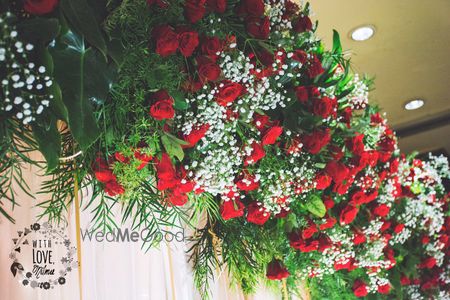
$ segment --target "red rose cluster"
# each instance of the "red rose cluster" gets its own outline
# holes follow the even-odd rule
[[[174,167],[168,154],[163,152],[161,159],[156,161],[156,172],[158,180],[157,185],[158,190],[166,192],[165,198],[171,205],[178,206],[183,206],[188,200],[187,192],[188,193],[194,190],[194,183],[188,180],[185,173],[184,168],[181,167],[177,172]]]
[[[97,180],[104,184],[105,191],[108,195],[113,196],[119,195],[125,192],[123,186],[118,183],[116,175],[113,172],[109,164],[105,160],[98,156],[93,166],[92,167],[94,171]]]

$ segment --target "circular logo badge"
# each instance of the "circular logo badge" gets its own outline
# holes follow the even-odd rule
[[[76,247],[72,246],[70,240],[66,234],[64,229],[46,222],[44,223],[35,223],[17,232],[17,237],[12,239],[14,245],[10,253],[10,257],[12,264],[10,268],[12,275],[20,281],[22,285],[47,290],[66,283],[66,275],[79,265],[76,259]]]

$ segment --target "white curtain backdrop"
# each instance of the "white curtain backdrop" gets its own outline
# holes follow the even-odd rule
[[[146,252],[141,249],[142,242],[98,242],[84,240],[82,244],[82,276],[83,300],[110,300],[136,300],[157,299],[182,300],[201,299],[194,286],[192,272],[186,253],[187,246],[182,242],[162,242],[158,249],[154,248]],[[35,222],[42,209],[34,206],[49,195],[37,195],[43,177],[37,176],[38,170],[34,167],[24,166],[24,176],[32,191],[37,197],[33,199],[16,188],[19,205],[14,208],[15,225],[0,217],[0,299],[11,300],[33,299],[40,300],[51,300],[55,299],[74,300],[80,300],[79,290],[78,269],[74,269],[68,274],[66,283],[53,289],[45,290],[22,285],[17,278],[13,277],[10,268],[12,261],[9,256],[13,245],[12,239],[17,236],[17,231]],[[281,299],[281,294],[272,294],[261,286],[256,295],[245,297],[238,287],[230,287],[226,272],[222,272],[211,286],[211,299],[225,300],[256,299],[260,300]],[[69,223],[66,229],[72,244],[76,247],[75,222],[73,207],[69,211]],[[81,211],[81,229],[89,228],[91,217],[88,212]],[[64,251],[64,246],[60,245],[54,254],[59,258]],[[116,217],[119,225],[120,217],[117,213]]]

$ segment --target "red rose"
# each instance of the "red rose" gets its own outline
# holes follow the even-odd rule
[[[421,240],[422,244],[426,245],[427,244],[430,242],[430,237],[428,236],[423,236]]]
[[[167,199],[170,203],[171,205],[176,206],[182,206],[186,204],[188,200],[188,196],[184,193],[179,192],[176,188],[173,192],[168,195]]]
[[[227,80],[220,82],[219,88],[219,92],[217,93],[216,100],[218,104],[225,107],[230,103],[231,103],[235,100],[241,95],[242,95],[244,88],[239,83],[235,83],[231,81]]]
[[[325,199],[323,201],[324,204],[327,210],[328,210],[334,207],[335,203],[334,202],[331,198],[332,197],[325,197]]]
[[[316,175],[315,180],[314,180],[316,184],[316,189],[321,190],[326,189],[331,183],[331,177],[324,173],[325,172],[321,172],[317,174]]]
[[[193,31],[186,28],[178,28],[177,30],[178,36],[178,40],[179,44],[178,48],[183,56],[186,57],[190,57],[196,48],[199,44],[198,32]]]
[[[381,115],[379,114],[381,113],[376,113],[371,115],[371,123],[374,124],[379,124],[383,123],[383,119]]]
[[[336,223],[336,219],[332,217],[328,217],[323,224],[319,225],[319,229],[322,230],[324,230],[334,227],[334,226]]]
[[[179,182],[176,174],[175,169],[167,153],[163,153],[161,159],[156,161],[156,165],[155,165],[157,173],[158,180],[157,185],[157,189],[161,191],[168,189],[174,188]]]
[[[150,6],[154,5],[155,4],[162,9],[164,9],[168,8],[169,4],[169,3],[165,1],[167,0],[147,0],[147,4]]]
[[[195,23],[202,19],[206,12],[206,8],[205,6],[206,0],[187,0],[185,3],[184,10],[185,16],[188,20],[189,22],[194,23]]]
[[[266,131],[266,132],[262,138],[262,145],[271,145],[275,143],[277,139],[281,134],[283,132],[283,128],[280,126],[274,126]]]
[[[270,32],[270,22],[268,17],[256,18],[258,17],[251,17],[253,18],[248,18],[246,22],[246,28],[248,33],[255,38],[260,39],[268,39]]]
[[[328,128],[324,130],[317,130],[313,131],[310,135],[305,135],[303,138],[303,143],[308,152],[312,154],[316,154],[319,153],[322,148],[328,144],[331,138],[330,134],[330,130]]]
[[[312,110],[313,114],[320,116],[323,118],[326,118],[335,113],[336,105],[337,107],[337,102],[335,98],[332,99],[328,97],[324,97],[322,98],[316,98],[313,103]]]
[[[264,49],[259,50],[254,57],[256,59],[265,66],[269,68],[273,65],[275,60],[274,53],[267,50],[263,48]]]
[[[321,74],[325,71],[322,66],[321,62],[318,57],[314,54],[313,53],[313,58],[308,63],[308,68],[306,71],[306,72],[311,79]]]
[[[140,150],[136,150],[134,153],[134,157],[138,160],[142,162],[141,163],[137,168],[137,170],[141,170],[142,169],[146,166],[147,166],[150,161],[151,161],[153,157],[150,155],[143,153],[142,154]]]
[[[347,140],[346,143],[347,148],[354,154],[357,155],[361,155],[364,151],[365,146],[363,142],[364,134],[358,134],[352,138]]]
[[[195,146],[205,135],[208,130],[209,130],[210,126],[209,124],[203,124],[203,125],[193,128],[189,134],[184,136],[183,139],[190,144],[186,145],[182,145],[183,148],[191,148]]]
[[[251,191],[256,189],[259,187],[259,183],[254,175],[247,173],[249,172],[244,171],[244,173],[240,176],[238,181],[236,183],[237,188],[243,191]]]
[[[358,190],[352,194],[350,202],[354,205],[361,205],[365,203],[367,203],[367,199],[366,195],[363,190]]]
[[[403,230],[405,226],[404,224],[397,224],[394,228],[394,232],[398,234],[403,231]]]
[[[382,151],[378,152],[379,157],[379,161],[383,163],[385,163],[390,160],[392,156],[392,152],[385,152]]]
[[[307,61],[307,53],[305,51],[298,49],[293,52],[293,54],[292,59],[301,63],[301,64],[305,64]]]
[[[250,164],[254,164],[265,156],[265,152],[263,146],[260,144],[256,142],[254,142],[251,144],[252,150],[251,154],[246,157],[244,164],[244,166],[246,166]]]
[[[24,10],[29,13],[35,15],[43,15],[52,12],[58,4],[59,0],[25,0],[24,5]]]
[[[269,126],[269,124],[273,124],[273,122],[271,122],[269,116],[260,114],[259,113],[255,113],[253,117],[253,123],[255,126],[259,131],[263,131],[266,127],[267,126]]]
[[[391,227],[391,222],[389,221],[384,221],[380,229],[381,232],[384,232],[385,231]]]
[[[363,233],[356,231],[354,231],[353,238],[353,243],[354,245],[358,245],[366,242],[366,237]]]
[[[306,104],[309,99],[313,99],[320,96],[320,93],[317,87],[311,86],[299,86],[295,88],[296,96],[298,101],[303,104]]]
[[[349,129],[351,125],[350,124],[353,113],[352,108],[350,107],[346,107],[341,113],[342,121],[346,124]]]
[[[437,261],[436,260],[434,257],[429,257],[425,259],[418,265],[419,270],[420,269],[429,269],[433,268],[436,264]]]
[[[276,259],[274,259],[267,265],[266,277],[271,280],[280,280],[289,276],[290,274],[287,269],[283,266],[282,262]]]
[[[367,162],[371,167],[375,167],[378,161],[379,154],[378,153],[376,150],[371,150],[367,151],[363,151],[362,150],[361,155],[365,156],[364,155],[368,156],[367,157]]]
[[[110,181],[115,181],[116,177],[113,173],[108,164],[103,158],[99,157],[98,156],[92,166],[95,176],[97,180],[103,183],[106,183]]]
[[[234,218],[243,216],[245,207],[243,203],[237,199],[232,200],[224,201],[220,208],[220,212],[222,217],[224,220],[228,220]]]
[[[185,180],[179,180],[179,182],[174,189],[173,189],[175,193],[184,193],[182,194],[188,193],[194,190],[195,186],[194,182],[183,179]]]
[[[168,154],[167,153],[163,153],[160,160],[156,160],[156,166],[155,164],[158,179],[171,179],[177,176],[176,175],[175,169],[172,163]]]
[[[350,271],[354,269],[355,267],[353,259],[348,259],[344,261],[336,261],[333,266],[336,271],[342,270],[346,270]]]
[[[284,14],[282,18],[286,20],[289,19],[290,19],[296,15],[299,10],[299,6],[295,3],[289,0],[287,1],[285,1],[285,9]]]
[[[387,152],[392,152],[396,149],[395,148],[396,143],[394,139],[388,136],[384,136],[378,144],[378,145],[382,151]]]
[[[152,99],[157,101],[151,105],[149,114],[156,120],[171,119],[174,117],[175,112],[173,107],[174,101],[172,97],[164,90],[161,90],[152,94]]]
[[[402,274],[400,280],[400,282],[402,286],[406,286],[411,284],[411,281],[406,275]]]
[[[302,252],[306,252],[304,253],[311,252],[317,250],[319,245],[319,241],[315,240],[304,240],[301,236],[301,235],[298,231],[294,231],[289,234],[289,236],[290,246],[295,249],[299,250]]]
[[[301,234],[302,238],[306,240],[307,239],[311,238],[316,232],[318,232],[316,224],[310,221],[308,227],[302,230]]]
[[[108,181],[105,185],[105,191],[108,195],[112,197],[118,195],[122,194],[126,191],[125,190],[121,184],[120,184],[115,180],[110,180],[112,181]]]
[[[222,51],[223,48],[222,43],[218,37],[214,36],[215,37],[206,37],[202,39],[201,46],[201,53],[209,57],[215,61],[218,57],[217,53]]]
[[[312,23],[309,17],[304,15],[303,15],[298,18],[298,19],[294,21],[293,26],[294,31],[298,32],[296,33],[301,33],[307,31],[311,31],[312,29]]]
[[[377,291],[382,294],[389,294],[390,292],[391,287],[388,283],[380,286],[378,286]]]
[[[266,222],[267,222],[270,217],[270,213],[266,211],[265,210],[265,209],[256,202],[252,202],[248,207],[247,221],[258,225],[262,225]]]
[[[424,291],[435,288],[436,287],[440,284],[439,275],[437,274],[433,274],[428,277],[423,279],[422,282],[421,287],[420,287],[422,291]]]
[[[129,158],[124,156],[123,154],[119,152],[115,152],[114,156],[115,160],[125,164],[129,163],[130,159]]]
[[[163,57],[169,56],[170,55],[176,53],[179,45],[178,37],[173,28],[167,25],[164,25],[155,27],[152,31],[152,36],[156,43],[156,47],[155,52]]]
[[[340,224],[343,225],[350,224],[356,217],[358,213],[358,208],[352,205],[348,205],[342,209],[340,215]]]
[[[381,204],[374,208],[373,213],[378,216],[380,217],[384,217],[387,216],[390,210],[390,208],[385,204]]]
[[[333,244],[331,240],[327,235],[323,234],[319,237],[318,243],[319,242],[318,250],[319,252],[323,252],[327,249],[332,247],[332,243]]]
[[[392,158],[390,162],[389,163],[389,172],[392,174],[394,174],[398,172],[399,164],[399,159],[397,158],[393,159]]]
[[[343,182],[339,184],[335,184],[333,187],[333,192],[335,192],[339,194],[339,195],[343,195],[347,193],[354,180],[354,177],[349,177],[345,184]]]
[[[295,91],[297,99],[299,102],[304,104],[308,101],[309,97],[309,96],[308,92],[307,87],[303,86],[297,86],[299,87],[295,87]]]
[[[306,241],[302,244],[299,246],[298,250],[300,250],[302,252],[306,253],[318,250],[319,245],[319,241],[315,240],[313,241]]]
[[[221,73],[221,70],[219,66],[208,58],[206,57],[200,57],[198,58],[197,59],[199,76],[201,81],[205,82],[206,81],[214,81],[218,79]]]
[[[367,285],[361,280],[357,280],[354,282],[353,289],[352,287],[353,292],[356,297],[364,297],[368,295]]]
[[[325,168],[325,173],[329,175],[337,185],[341,183],[349,177],[349,173],[350,173],[349,169],[343,164],[337,161],[333,160],[329,162],[328,162]]]
[[[208,9],[214,12],[219,13],[224,13],[226,9],[227,5],[227,1],[225,0],[208,0],[206,1]]]
[[[263,0],[242,0],[237,9],[237,13],[240,15],[248,15],[258,17],[264,15],[265,6]]]

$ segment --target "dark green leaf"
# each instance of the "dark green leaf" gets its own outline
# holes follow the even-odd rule
[[[174,91],[176,92],[171,92],[171,96],[173,97],[175,101],[174,104],[174,108],[178,110],[186,110],[189,106],[189,105],[186,101],[183,93],[178,91]]]
[[[71,0],[63,0],[60,2],[60,6],[64,14],[72,25],[74,30],[78,33],[84,36],[87,41],[101,51],[105,56],[107,51],[107,50],[105,41],[101,32],[100,27],[93,13],[91,8],[88,4],[86,0],[79,0],[75,1]]]
[[[333,30],[333,44],[332,53],[340,55],[342,52],[342,47],[341,45],[339,33],[335,30]]]
[[[68,113],[68,124],[73,135],[83,150],[90,146],[98,137],[100,132],[93,114],[92,101],[101,103],[107,97],[111,82],[111,72],[101,54],[90,48],[85,50],[83,39],[69,31],[63,38],[66,48],[60,49],[60,46],[51,50],[55,64],[54,76],[60,87],[62,92],[62,98]]]
[[[18,25],[18,29],[21,33],[21,37],[26,41],[34,43],[41,42],[45,44],[52,40],[56,38],[60,30],[59,20],[52,18],[41,18],[37,17],[22,21]]]
[[[55,169],[58,165],[58,161],[60,156],[61,148],[61,137],[57,127],[57,123],[56,119],[52,120],[47,128],[40,126],[36,124],[32,126],[33,128],[33,135],[38,145],[40,151],[44,156],[47,162],[47,171],[50,172]]]

